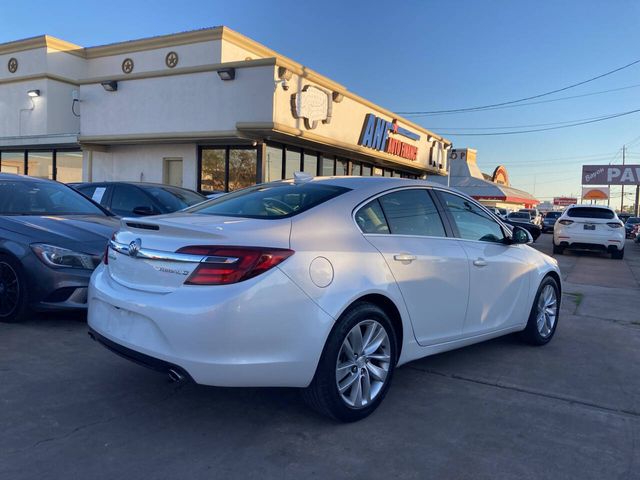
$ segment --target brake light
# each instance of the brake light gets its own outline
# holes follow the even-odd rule
[[[618,222],[608,222],[607,225],[612,228],[618,228],[623,227],[623,224]]]
[[[563,225],[570,225],[574,223],[574,221],[564,219],[566,220],[561,220],[557,223],[559,223]]]
[[[273,268],[292,255],[294,251],[286,249],[251,247],[194,246],[180,248],[177,253],[200,255],[207,258],[199,264],[184,283],[191,285],[221,285],[237,283],[257,276]]]

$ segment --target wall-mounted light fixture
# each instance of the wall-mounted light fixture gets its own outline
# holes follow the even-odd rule
[[[292,72],[287,69],[284,67],[278,67],[278,77],[282,80],[291,80],[292,76]]]
[[[105,91],[112,92],[114,92],[118,90],[118,82],[113,80],[109,81],[100,82]]]
[[[30,97],[39,97],[40,95],[40,90],[38,89],[28,90],[27,95]]]
[[[334,91],[332,94],[333,101],[336,103],[340,103],[344,99],[344,95],[338,92]]]
[[[222,68],[217,70],[217,73],[221,80],[225,81],[234,80],[235,78],[235,68]]]

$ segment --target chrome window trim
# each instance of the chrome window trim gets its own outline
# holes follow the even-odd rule
[[[142,248],[141,247],[133,258],[137,258],[149,260],[167,261],[189,263],[204,263],[227,264],[232,264],[237,262],[239,258],[235,257],[213,256],[189,254]],[[129,245],[111,240],[108,247],[123,255],[131,256],[129,252]]]

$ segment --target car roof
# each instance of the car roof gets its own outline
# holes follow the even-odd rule
[[[0,180],[28,181],[42,182],[44,183],[53,181],[52,180],[29,176],[25,175],[6,173],[0,173]]]
[[[135,186],[143,188],[146,187],[173,188],[182,190],[186,190],[191,192],[198,193],[193,190],[183,187],[181,187],[159,183],[148,182],[122,181],[101,181],[97,182],[78,182],[70,184],[77,187],[81,187],[95,185],[97,186],[102,185],[118,185],[118,184]]]
[[[604,205],[590,204],[573,204],[569,206],[568,205],[567,209],[576,207],[595,208],[604,209],[613,211],[614,210],[610,207]]]
[[[441,184],[425,180],[415,179],[408,179],[396,177],[371,177],[349,176],[318,176],[299,183],[311,183],[345,187],[352,189],[369,188],[373,187],[388,188],[407,186],[413,185],[420,186],[428,186],[442,188],[446,188]],[[288,179],[278,181],[272,183],[295,183],[295,179]]]

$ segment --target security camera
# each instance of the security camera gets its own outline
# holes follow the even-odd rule
[[[283,79],[282,82],[282,86],[283,90],[287,91],[289,88],[289,84],[287,80],[285,79]]]

